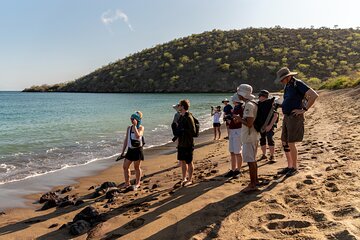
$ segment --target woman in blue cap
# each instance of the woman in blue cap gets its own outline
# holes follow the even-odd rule
[[[125,187],[132,187],[132,190],[136,190],[140,187],[141,181],[140,183],[142,172],[140,167],[142,159],[144,161],[143,147],[144,141],[143,143],[143,138],[144,128],[141,124],[142,116],[142,112],[138,111],[132,114],[130,118],[132,125],[127,128],[126,138],[125,138],[121,155],[121,157],[126,157],[123,164],[125,183]],[[130,170],[129,168],[132,162],[134,163],[134,167],[135,171],[136,179],[135,185],[131,186],[130,181]],[[127,147],[127,151],[124,156],[124,153]]]

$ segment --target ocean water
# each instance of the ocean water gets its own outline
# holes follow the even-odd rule
[[[212,127],[212,120],[210,114],[210,106],[221,105],[221,100],[225,97],[229,98],[231,94],[102,94],[80,93],[33,93],[11,92],[0,92],[0,184],[16,181],[45,174],[73,166],[85,164],[95,161],[112,158],[121,151],[126,129],[130,122],[130,115],[137,110],[143,111],[143,123],[145,130],[146,148],[167,144],[171,140],[172,134],[170,126],[175,112],[172,105],[185,98],[189,99],[191,103],[190,111],[197,117],[200,122],[202,131]]]

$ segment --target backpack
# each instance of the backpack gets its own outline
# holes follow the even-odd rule
[[[274,104],[275,97],[268,99],[262,102],[258,102],[252,101],[254,103],[258,106],[257,113],[257,115],[255,119],[253,124],[256,131],[261,133],[265,132],[265,129],[271,120],[274,111],[274,107],[273,102]]]
[[[194,132],[193,137],[199,137],[200,125],[199,121],[191,114],[192,117],[194,121],[195,127],[195,134]]]

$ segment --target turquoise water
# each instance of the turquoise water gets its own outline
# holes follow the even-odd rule
[[[134,111],[139,110],[143,112],[143,123],[145,130],[146,147],[163,145],[171,140],[172,134],[170,126],[175,112],[171,105],[178,103],[180,99],[188,98],[191,102],[190,110],[200,121],[202,130],[209,129],[212,125],[210,114],[210,105],[221,105],[221,100],[225,97],[229,98],[231,94],[102,94],[80,93],[38,93],[0,92],[0,184],[32,177],[72,166],[84,164],[94,161],[112,157],[120,152],[124,138],[126,128],[130,123],[130,116]]]

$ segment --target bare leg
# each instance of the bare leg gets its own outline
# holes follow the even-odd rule
[[[192,161],[190,164],[187,164],[188,168],[188,181],[191,182],[192,182],[193,170],[194,172],[194,165]]]
[[[250,182],[250,187],[255,188],[257,183],[258,183],[257,168],[257,162],[249,162],[248,165],[249,166],[250,178],[251,184]]]
[[[284,152],[288,163],[288,168],[292,168],[293,166],[292,157],[290,153],[291,152],[286,152],[286,151]],[[286,143],[287,142],[282,142],[283,146],[286,145],[290,145]]]
[[[240,170],[242,166],[242,157],[241,153],[239,154],[235,154],[236,161],[237,165],[237,169]]]
[[[274,156],[275,149],[274,146],[269,146],[270,155],[273,156]]]
[[[218,139],[222,138],[221,137],[221,131],[220,127],[217,127],[218,133]]]
[[[237,161],[236,156],[233,152],[229,153],[231,154],[231,170],[235,170],[237,166],[235,165],[237,165]]]
[[[298,153],[295,143],[290,143],[288,144],[290,148],[291,162],[291,167],[297,169],[297,161]]]
[[[141,182],[141,179],[142,171],[140,167],[141,163],[141,160],[136,161],[134,162],[134,166],[136,178],[136,184],[134,185],[139,186],[140,186]]]
[[[262,154],[265,155],[266,155],[266,145],[262,145],[264,146],[261,146]]]
[[[216,140],[216,134],[217,136],[216,127],[213,128],[214,132],[214,140]]]
[[[187,171],[188,169],[187,170],[188,167],[185,161],[181,161],[182,175],[182,179],[183,181],[186,180]]]
[[[123,163],[123,167],[124,173],[125,184],[126,186],[130,186],[130,170],[129,168],[132,162],[130,160],[126,159],[125,159]]]

